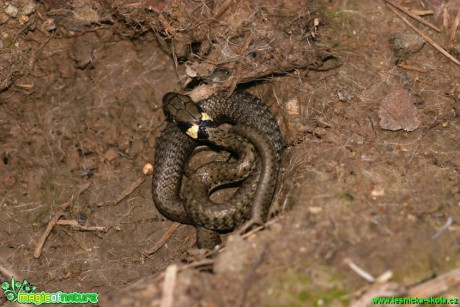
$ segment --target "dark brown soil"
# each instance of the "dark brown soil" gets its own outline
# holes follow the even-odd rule
[[[146,258],[142,252],[155,244],[171,224],[157,212],[152,201],[149,175],[142,185],[117,204],[111,204],[124,190],[141,177],[144,164],[153,160],[156,139],[165,123],[160,98],[168,91],[182,91],[172,56],[161,48],[154,33],[132,15],[129,21],[107,1],[73,0],[73,5],[49,0],[38,2],[22,0],[10,2],[20,10],[34,3],[34,10],[14,17],[4,13],[7,5],[0,5],[0,282],[10,281],[9,272],[18,280],[26,279],[41,291],[99,292],[100,305],[159,305],[165,297],[163,286],[165,268],[177,263],[179,271],[172,289],[174,306],[312,306],[316,305],[347,306],[362,296],[371,284],[351,268],[356,265],[376,278],[386,272],[393,273],[384,283],[403,296],[403,290],[460,267],[460,67],[426,44],[420,51],[402,56],[404,67],[394,66],[397,60],[388,42],[395,33],[413,33],[382,1],[315,1],[322,18],[320,39],[343,64],[338,68],[321,71],[298,69],[254,83],[248,90],[263,99],[277,115],[287,144],[271,219],[266,228],[244,239],[233,233],[224,238],[225,249],[207,254],[194,248],[195,229],[182,224],[161,249]],[[33,257],[37,242],[54,212],[84,183],[90,183],[90,187],[74,200],[62,219],[79,221],[82,225],[105,227],[105,231],[85,231],[57,224],[49,234],[39,259]],[[440,8],[435,1],[403,1],[405,6],[420,9],[423,2],[436,14],[425,18],[443,29],[439,35],[425,27],[420,28],[443,46],[449,39]],[[453,286],[432,296],[460,297],[459,279]],[[283,1],[283,6],[300,5],[294,1]],[[117,1],[134,6],[141,2]],[[451,0],[447,9],[459,1]]]

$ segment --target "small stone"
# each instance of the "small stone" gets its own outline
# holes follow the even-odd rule
[[[309,212],[313,214],[317,214],[322,213],[323,210],[322,207],[318,207],[312,206],[313,207],[309,207],[308,210]]]
[[[54,19],[50,18],[46,20],[45,20],[42,25],[44,31],[50,32],[56,29],[56,25],[55,24]]]
[[[6,14],[12,17],[16,17],[18,13],[18,9],[14,6],[10,4],[4,9],[5,14]]]
[[[339,90],[337,93],[338,99],[342,102],[349,102],[351,100],[353,96],[352,95],[347,92],[349,91],[343,90]]]
[[[88,217],[86,213],[81,211],[80,211],[75,215],[75,219],[78,223],[78,224],[82,225],[86,225],[86,224]]]
[[[18,20],[21,25],[22,25],[28,22],[30,18],[26,15],[21,14],[20,16],[19,14]]]
[[[143,170],[142,170],[144,175],[149,175],[153,173],[154,169],[154,167],[152,163],[149,162],[147,163],[143,166]]]
[[[111,148],[107,150],[104,155],[104,159],[110,162],[114,160],[119,156],[117,152],[114,148]]]
[[[380,125],[382,129],[395,131],[402,129],[406,131],[414,131],[420,126],[420,122],[417,118],[417,109],[414,104],[416,99],[404,89],[395,89],[382,100],[378,111],[378,115],[380,119]]]
[[[423,38],[416,34],[410,33],[397,33],[389,38],[389,44],[395,56],[399,58],[406,58],[422,49],[426,41]]]
[[[196,77],[197,76],[197,72],[196,71],[192,65],[186,64],[186,68],[185,71],[188,76],[192,78]]]
[[[372,198],[374,199],[378,197],[383,196],[385,195],[385,191],[384,188],[383,188],[379,186],[376,186],[372,189],[371,194]]]
[[[297,98],[294,98],[289,100],[285,103],[285,107],[284,107],[287,114],[292,116],[296,116],[300,115],[301,110],[300,108],[300,104]]]
[[[25,15],[29,15],[33,13],[35,9],[36,5],[35,1],[33,0],[26,0],[21,9],[21,13]]]

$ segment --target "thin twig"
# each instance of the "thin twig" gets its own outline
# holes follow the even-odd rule
[[[385,0],[385,2],[393,6],[406,14],[414,19],[427,26],[438,32],[441,32],[440,29],[435,26],[417,15],[413,13],[407,9],[400,5],[390,0]]]
[[[456,17],[452,25],[450,37],[448,45],[451,49],[453,47],[455,40],[456,32],[458,27],[460,23],[460,6],[457,11]]]
[[[357,265],[349,259],[347,259],[347,263],[350,268],[351,269],[359,276],[367,281],[371,283],[374,283],[376,279],[369,273],[362,268]]]
[[[87,226],[79,224],[76,220],[58,220],[56,223],[56,224],[61,225],[68,225],[80,230],[89,231],[97,231],[106,232],[107,230],[107,228],[106,227],[98,226]]]
[[[422,10],[414,9],[410,9],[410,13],[411,12],[417,16],[421,16],[434,15],[434,11],[432,10]]]
[[[166,231],[157,243],[152,247],[144,251],[144,255],[149,255],[154,253],[158,251],[170,237],[181,224],[177,222],[173,222]]]
[[[401,64],[401,63],[397,65],[399,67],[407,70],[420,72],[421,73],[427,73],[428,71],[426,69],[410,65],[405,64]]]
[[[76,198],[90,186],[90,182],[87,182],[78,188],[72,195],[69,199],[58,208],[49,222],[45,230],[39,239],[36,247],[34,253],[34,258],[39,258],[41,254],[42,250],[47,238],[54,226],[62,215],[64,214],[67,209],[73,202],[74,198]]]
[[[450,54],[443,48],[436,43],[429,37],[412,24],[399,12],[393,7],[391,5],[387,4],[390,9],[397,15],[401,18],[403,22],[404,22],[413,30],[419,35],[422,37],[436,49],[440,52],[445,56],[455,63],[455,64],[460,65],[460,61],[458,60]]]

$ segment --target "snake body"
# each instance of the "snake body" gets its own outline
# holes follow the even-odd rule
[[[243,91],[237,91],[228,98],[221,96],[215,96],[197,103],[206,116],[195,125],[183,126],[193,112],[177,112],[179,125],[169,122],[157,141],[154,163],[155,169],[152,182],[152,191],[154,202],[158,210],[167,218],[177,222],[201,226],[213,230],[226,230],[231,229],[249,219],[261,223],[265,220],[272,199],[282,153],[282,138],[278,124],[266,105],[258,98]],[[193,151],[200,143],[197,139],[202,139],[228,150],[237,151],[237,155],[247,155],[247,157],[230,168],[226,166],[225,171],[212,172],[212,168],[225,162],[215,162],[198,169],[197,173],[190,178],[184,188],[183,195],[180,193],[185,166]],[[231,182],[238,176],[247,177],[232,198],[224,204],[214,204],[208,198],[209,191],[217,185],[214,181]],[[188,96],[170,93],[164,96],[164,104],[176,99],[187,99]],[[223,132],[217,126],[224,122],[236,124],[229,132]],[[260,159],[251,157],[255,147]],[[194,107],[185,102],[184,108]],[[224,174],[222,178],[214,178],[220,174]],[[187,136],[184,132],[191,133],[192,137]]]

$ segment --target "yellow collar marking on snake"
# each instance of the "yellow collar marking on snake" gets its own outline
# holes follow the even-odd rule
[[[201,120],[207,120],[211,121],[213,120],[211,116],[210,116],[206,113],[205,112],[201,112],[202,117]]]
[[[189,128],[187,129],[186,134],[190,136],[191,138],[196,139],[198,138],[199,129],[199,125],[198,124],[194,124]],[[213,120],[211,116],[204,112],[201,112],[201,121],[211,121]]]
[[[190,136],[191,138],[195,139],[199,138],[198,137],[199,126],[196,124],[192,125],[188,130],[187,128],[186,134]]]

